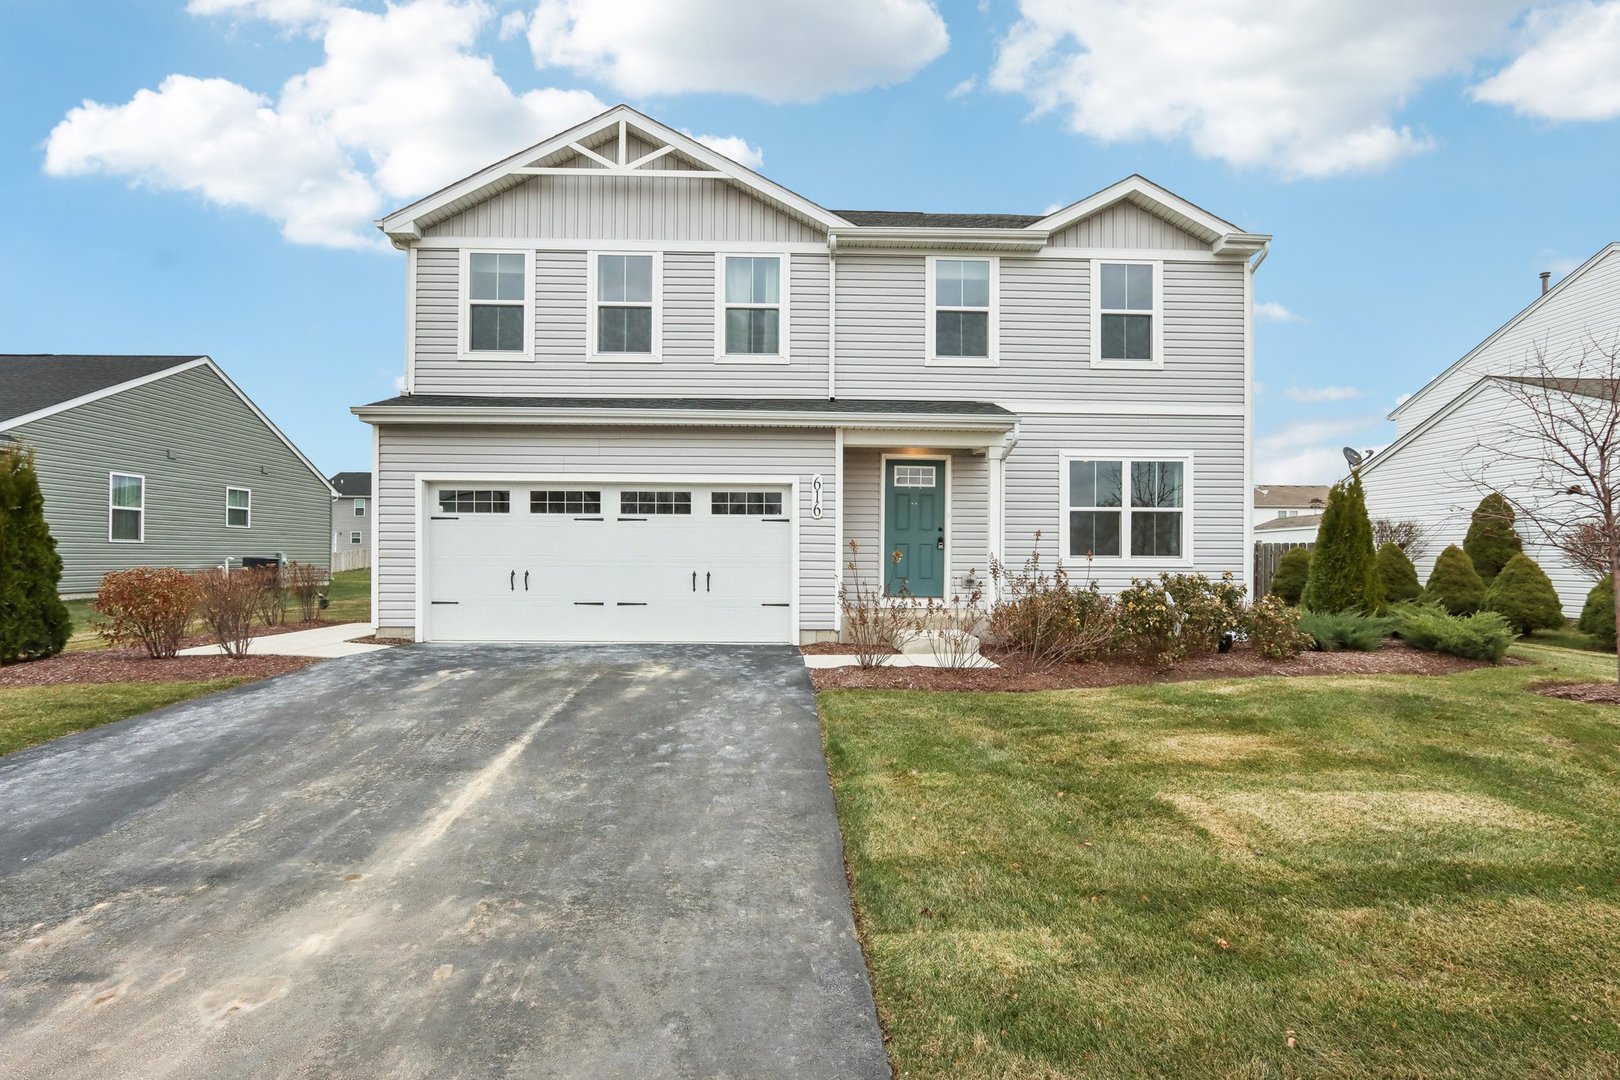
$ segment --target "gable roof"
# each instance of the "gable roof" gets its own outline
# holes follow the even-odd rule
[[[1051,232],[1056,232],[1122,201],[1130,202],[1212,245],[1226,236],[1252,236],[1266,240],[1271,239],[1261,234],[1246,234],[1235,225],[1211,213],[1138,174],[1133,174],[1110,186],[1055,211],[1029,226]]]
[[[199,365],[204,358],[197,355],[160,356],[142,355],[21,354],[0,354],[0,427],[11,426],[12,422],[55,407],[63,407],[122,385],[166,374],[177,367]]]
[[[836,214],[857,226],[870,227],[969,228],[995,229],[1012,228],[1024,228],[1042,220],[1039,215],[945,213],[931,213],[914,211],[840,210]]]
[[[1326,485],[1256,485],[1253,490],[1253,506],[1258,508],[1307,506],[1315,502],[1326,503],[1330,488]]]
[[[1276,518],[1254,525],[1254,532],[1260,532],[1279,531],[1298,528],[1319,527],[1322,520],[1323,514],[1313,514],[1288,517]]]
[[[340,497],[364,497],[372,495],[372,473],[368,472],[340,472],[332,476],[329,482]]]
[[[1387,419],[1396,420],[1418,400],[1424,397],[1435,387],[1506,333],[1559,296],[1573,282],[1579,279],[1610,255],[1620,251],[1620,242],[1612,242],[1597,252],[1586,261],[1532,301],[1496,330],[1390,411]]]

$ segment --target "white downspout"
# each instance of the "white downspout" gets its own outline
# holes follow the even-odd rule
[[[836,260],[837,236],[829,233],[828,240],[829,268],[828,321],[828,384],[827,395],[829,400],[837,400],[836,376],[836,355],[837,331],[836,308],[837,283],[836,276]]]

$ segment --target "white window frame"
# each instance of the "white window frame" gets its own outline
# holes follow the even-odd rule
[[[125,472],[109,472],[107,495],[108,505],[108,542],[113,543],[145,543],[145,493],[146,479],[145,475]],[[139,507],[116,507],[113,502],[114,480],[121,477],[139,479],[141,486],[141,502]],[[113,519],[115,510],[135,510],[139,510],[139,536],[134,539],[118,539],[113,536]]]
[[[357,545],[363,543],[363,534],[361,530],[351,530],[349,543],[352,545]]]
[[[952,367],[999,367],[1000,308],[999,301],[1000,260],[998,256],[975,253],[931,255],[926,257],[925,284],[926,343],[925,348],[925,362],[927,366]],[[941,357],[936,355],[937,343],[936,313],[941,310],[978,311],[983,309],[950,306],[940,307],[936,302],[936,286],[937,264],[941,259],[949,261],[983,261],[988,263],[989,297],[987,339],[987,357]]]
[[[1091,556],[1094,564],[1121,565],[1125,564],[1157,568],[1191,568],[1195,563],[1194,541],[1195,533],[1195,455],[1190,452],[1122,451],[1118,449],[1093,449],[1089,450],[1062,450],[1059,455],[1058,470],[1059,558],[1067,566],[1076,566],[1085,556],[1070,556],[1070,531],[1069,468],[1071,462],[1078,460],[1119,461],[1122,467],[1121,542],[1119,556]],[[1130,504],[1130,476],[1132,463],[1177,462],[1183,465],[1182,546],[1182,554],[1178,557],[1134,556],[1130,554],[1133,509]],[[1139,508],[1152,513],[1154,508]]]
[[[1091,319],[1088,359],[1091,367],[1107,369],[1160,370],[1164,369],[1164,318],[1165,304],[1163,284],[1163,260],[1119,258],[1092,258],[1090,262],[1090,285]],[[1102,317],[1105,312],[1102,306],[1101,271],[1104,264],[1111,265],[1147,265],[1153,268],[1152,284],[1154,303],[1150,311],[1108,309],[1107,314],[1149,314],[1152,319],[1151,349],[1153,357],[1148,361],[1103,359],[1101,355]]]
[[[458,316],[460,357],[467,360],[510,362],[533,362],[536,358],[535,308],[535,283],[536,277],[535,252],[527,249],[468,248],[461,251],[459,283],[459,301]],[[518,254],[524,258],[524,277],[523,322],[525,338],[525,348],[514,351],[488,350],[472,350],[470,342],[471,327],[470,264],[472,255],[508,255]],[[512,301],[480,301],[479,304],[490,303],[509,306],[518,306]]]
[[[238,529],[244,529],[251,528],[252,504],[252,493],[251,488],[232,486],[227,486],[225,501],[225,524],[227,528]],[[232,509],[247,509],[247,523],[243,525],[233,525],[230,520],[230,513]],[[248,504],[245,508],[241,507],[231,507],[230,497],[233,492],[245,492],[248,496]]]
[[[366,498],[356,498],[352,504],[354,517],[365,517],[367,512]]]
[[[789,300],[791,289],[791,255],[782,251],[726,251],[715,253],[715,357],[717,363],[734,364],[765,364],[782,365],[790,362],[790,323]],[[731,258],[773,258],[779,261],[779,296],[777,304],[728,304],[726,298],[726,261]],[[726,351],[726,312],[729,307],[767,310],[775,307],[779,312],[778,352],[774,354],[754,353],[733,354]]]
[[[660,363],[662,359],[663,265],[663,252],[627,249],[592,249],[587,252],[587,359],[599,363]],[[650,353],[600,353],[599,348],[599,309],[602,305],[598,299],[599,260],[601,256],[617,256],[650,256],[652,260],[652,325]],[[632,306],[610,302],[607,306]]]

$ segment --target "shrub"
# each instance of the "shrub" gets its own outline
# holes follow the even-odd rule
[[[1398,546],[1409,559],[1419,557],[1427,550],[1429,534],[1428,527],[1416,521],[1379,518],[1372,521],[1375,546],[1381,549],[1385,544],[1393,543]]]
[[[1315,649],[1319,651],[1373,651],[1379,648],[1396,626],[1393,618],[1368,615],[1356,612],[1307,612],[1300,618],[1299,628],[1313,640]]]
[[[1114,638],[1116,602],[1103,594],[1095,580],[1078,587],[1061,564],[1049,573],[1041,568],[1036,534],[1037,548],[1018,571],[1011,571],[998,561],[991,561],[991,579],[996,583],[998,599],[989,616],[990,635],[1005,648],[1018,653],[1034,666],[1049,667],[1059,663],[1092,659],[1107,654]]]
[[[1185,651],[1179,631],[1179,617],[1170,594],[1162,583],[1148,579],[1133,579],[1131,585],[1119,593],[1116,638],[1117,645],[1133,652],[1144,661],[1160,667],[1168,667],[1183,656]]]
[[[1377,568],[1384,591],[1384,598],[1388,605],[1417,599],[1422,593],[1422,587],[1411,559],[1397,542],[1390,541],[1379,548],[1377,555]]]
[[[316,619],[319,612],[320,592],[325,576],[324,572],[316,565],[290,562],[283,571],[288,594],[297,605],[302,622],[310,622]]]
[[[284,623],[289,595],[280,565],[254,568],[254,572],[260,576],[260,589],[256,603],[257,616],[264,626],[278,626]]]
[[[1523,554],[1515,554],[1505,565],[1490,584],[1481,603],[1481,610],[1500,612],[1518,634],[1526,634],[1537,629],[1553,629],[1565,626],[1561,601],[1549,578],[1534,560]]]
[[[1488,585],[1505,566],[1513,556],[1522,552],[1522,542],[1515,529],[1515,514],[1511,505],[1501,494],[1493,492],[1484,497],[1473,513],[1463,546],[1479,576]]]
[[[1446,548],[1437,559],[1424,592],[1424,599],[1438,604],[1452,615],[1470,614],[1477,611],[1485,593],[1485,586],[1466,552],[1455,544]]]
[[[1284,603],[1282,599],[1274,595],[1268,595],[1255,602],[1247,611],[1244,628],[1251,646],[1259,655],[1268,659],[1288,659],[1298,655],[1312,644],[1312,638],[1300,628],[1301,611]]]
[[[1436,603],[1411,604],[1400,605],[1395,612],[1397,632],[1408,645],[1427,651],[1437,651],[1468,658],[1496,662],[1504,655],[1516,636],[1505,618],[1497,612],[1480,612],[1464,615],[1451,614]]]
[[[198,612],[227,656],[239,659],[245,657],[255,635],[255,618],[261,602],[261,594],[267,584],[265,571],[256,569],[231,571],[216,569],[195,574],[199,594]]]
[[[865,579],[859,571],[859,543],[852,538],[848,543],[851,559],[846,565],[848,576],[846,582],[840,585],[838,597],[842,618],[842,638],[853,647],[860,667],[866,669],[884,666],[899,646],[903,636],[913,621],[915,603],[903,597],[885,598],[880,586]]]
[[[1245,598],[1243,589],[1234,582],[1231,572],[1226,572],[1218,582],[1195,574],[1161,575],[1160,581],[1175,607],[1178,620],[1177,631],[1183,653],[1214,652],[1227,646],[1243,629]]]
[[[177,569],[141,567],[106,573],[93,608],[106,619],[97,632],[111,644],[140,643],[152,659],[169,659],[175,656],[198,602],[198,583],[193,576]]]
[[[1352,610],[1375,611],[1383,607],[1382,585],[1378,576],[1371,524],[1366,511],[1364,490],[1358,472],[1353,472],[1350,478],[1332,486],[1319,530],[1301,603],[1310,611],[1333,612]]]
[[[1298,547],[1287,551],[1279,562],[1271,583],[1269,592],[1290,606],[1299,603],[1308,578],[1312,559],[1312,548]]]
[[[70,617],[57,592],[63,566],[44,516],[44,503],[31,451],[14,443],[0,450],[0,665],[57,655],[65,646],[71,629]]]
[[[1594,638],[1607,649],[1615,650],[1617,643],[1614,591],[1611,578],[1605,576],[1589,592],[1578,622],[1578,629]]]

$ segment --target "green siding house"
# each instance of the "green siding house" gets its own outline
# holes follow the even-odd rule
[[[106,572],[137,566],[172,566],[195,570],[256,557],[276,557],[329,567],[332,488],[310,462],[207,356],[0,355],[0,437],[34,449],[48,523],[65,565],[60,589],[66,595],[93,594]]]

